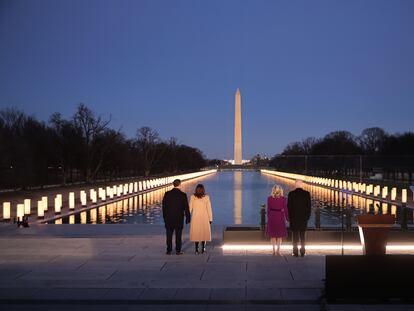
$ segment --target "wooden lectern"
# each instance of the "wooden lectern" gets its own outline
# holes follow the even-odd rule
[[[358,223],[361,242],[363,246],[365,256],[366,255],[386,255],[386,247],[388,238],[388,234],[389,230],[395,221],[395,217],[392,215],[375,215],[368,214],[364,215],[357,216]]]

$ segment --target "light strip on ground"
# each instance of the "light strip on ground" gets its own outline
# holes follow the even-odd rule
[[[387,245],[387,250],[400,251],[414,250],[414,245]]]
[[[221,248],[225,251],[237,251],[244,250],[249,251],[272,250],[272,245],[256,244],[224,244]],[[306,250],[341,250],[343,245],[339,244],[312,244],[306,246]],[[414,244],[406,245],[392,244],[387,246],[387,250],[392,251],[407,251],[414,250]],[[345,244],[343,247],[344,250],[357,250],[362,251],[362,245],[355,245]],[[292,245],[282,245],[281,248],[283,250],[292,250]]]

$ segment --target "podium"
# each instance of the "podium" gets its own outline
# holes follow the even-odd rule
[[[361,215],[357,217],[360,236],[361,242],[363,246],[364,255],[386,255],[386,248],[388,237],[389,230],[395,221],[395,217],[392,215],[373,215],[368,214],[364,215]]]

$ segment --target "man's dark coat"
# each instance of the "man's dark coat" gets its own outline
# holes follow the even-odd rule
[[[290,224],[290,229],[293,231],[305,231],[307,228],[307,223],[310,217],[311,213],[311,201],[310,192],[306,191],[301,188],[298,188],[288,194],[288,212]]]
[[[163,199],[162,204],[163,216],[166,229],[167,228],[183,228],[184,214],[188,223],[190,220],[190,215],[188,202],[187,195],[178,188],[174,188],[171,190],[166,192]]]

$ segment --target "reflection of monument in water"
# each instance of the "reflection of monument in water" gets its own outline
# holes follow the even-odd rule
[[[243,161],[242,160],[242,134],[241,113],[241,96],[239,88],[237,88],[235,96],[235,100],[234,133],[234,164],[237,165],[241,165]]]
[[[240,171],[234,171],[234,223],[237,224],[242,224],[242,172]]]

